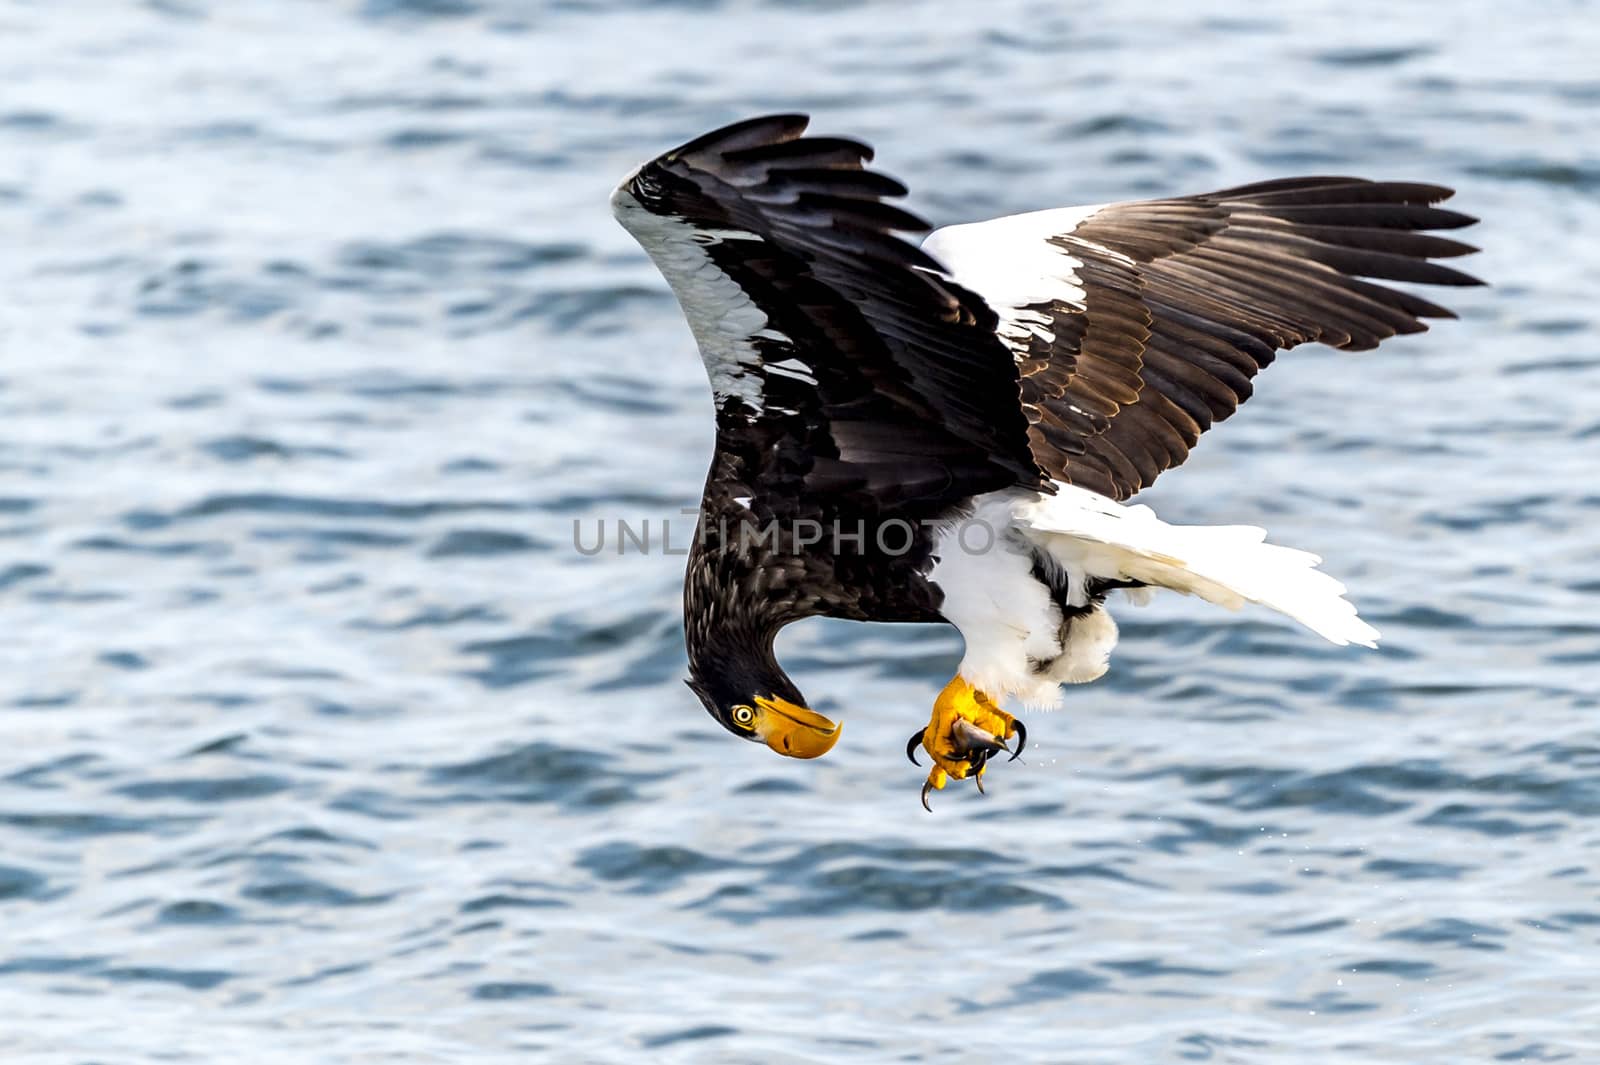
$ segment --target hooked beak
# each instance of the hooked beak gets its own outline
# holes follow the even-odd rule
[[[757,714],[753,730],[775,752],[789,757],[809,759],[819,757],[832,749],[839,737],[841,725],[809,709],[780,698],[761,697],[755,700]]]

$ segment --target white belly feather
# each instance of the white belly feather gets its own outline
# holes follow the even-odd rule
[[[1265,531],[1251,526],[1174,526],[1160,520],[1149,507],[1124,505],[1083,489],[1058,483],[1055,495],[1009,492],[980,497],[970,514],[938,530],[937,561],[929,577],[945,594],[940,612],[962,632],[967,647],[959,672],[970,683],[994,696],[1015,696],[1028,705],[1052,705],[1059,699],[1059,684],[1090,681],[1104,673],[1118,630],[1103,606],[1062,625],[1063,614],[1049,588],[1034,575],[1037,560],[1066,574],[1068,607],[1088,605],[1088,580],[1133,581],[1194,595],[1235,610],[1248,601],[1267,606],[1297,620],[1335,644],[1375,645],[1379,633],[1358,618],[1339,581],[1317,570],[1318,556],[1264,542]]]

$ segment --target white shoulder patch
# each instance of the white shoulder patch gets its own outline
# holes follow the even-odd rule
[[[1031,334],[1053,342],[1048,317],[1023,308],[1044,303],[1063,302],[1082,308],[1087,297],[1077,274],[1083,264],[1060,246],[1050,243],[1051,238],[1067,234],[1106,205],[1097,205],[1037,211],[937,229],[924,240],[922,248],[943,264],[953,280],[980,295],[1001,318],[999,334],[1015,351],[1026,347]]]
[[[648,253],[674,292],[699,348],[717,399],[736,398],[755,414],[763,410],[762,360],[753,342],[757,338],[788,340],[782,333],[768,328],[768,315],[712,259],[705,248],[726,241],[761,241],[757,234],[731,229],[699,229],[680,218],[655,214],[646,209],[622,186],[610,197],[614,215]]]

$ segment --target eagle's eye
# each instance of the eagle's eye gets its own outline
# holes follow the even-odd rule
[[[740,705],[733,708],[732,719],[738,726],[748,729],[753,726],[755,715],[753,709],[747,705]]]

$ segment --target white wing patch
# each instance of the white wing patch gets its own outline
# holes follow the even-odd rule
[[[735,398],[756,415],[763,411],[762,359],[753,342],[757,338],[787,341],[789,337],[768,327],[769,316],[712,259],[705,248],[726,241],[761,241],[758,235],[741,230],[698,229],[684,219],[648,212],[623,186],[610,199],[615,216],[647,252],[674,292],[699,348],[717,400]]]
[[[1105,205],[1044,210],[937,229],[924,240],[922,249],[941,262],[953,280],[981,296],[1002,320],[997,334],[1016,352],[1025,351],[1033,335],[1048,343],[1054,340],[1048,317],[1025,307],[1061,301],[1082,309],[1086,296],[1077,272],[1083,264],[1049,239],[1069,233]]]

